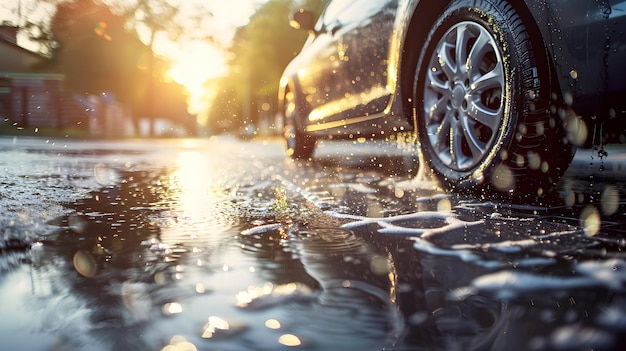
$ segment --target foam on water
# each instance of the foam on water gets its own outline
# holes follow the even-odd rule
[[[558,267],[559,257],[572,250],[595,247],[599,242],[585,235],[585,229],[565,222],[558,222],[536,215],[547,208],[533,205],[516,205],[503,213],[524,213],[528,215],[503,214],[499,209],[501,205],[488,202],[476,203],[458,202],[455,206],[443,211],[431,211],[425,210],[383,217],[354,215],[349,209],[338,207],[324,210],[325,214],[344,221],[340,228],[347,230],[361,230],[366,227],[375,226],[376,233],[384,235],[404,235],[413,242],[413,249],[430,255],[455,258],[462,262],[470,263],[487,271],[471,280],[471,285],[456,289],[456,298],[488,292],[498,299],[508,299],[540,291],[557,291],[598,288],[621,293],[626,289],[626,263],[618,259],[594,261],[588,260],[572,264],[571,270],[576,275],[540,274],[533,270],[543,267]],[[449,202],[449,195],[436,193],[429,196],[416,196],[414,202],[432,204],[445,200]],[[393,194],[399,184],[403,184],[402,195],[411,188],[408,183],[387,184]],[[362,188],[348,187],[354,191],[363,190],[364,194],[372,193],[373,186]],[[298,192],[310,200],[315,200],[308,192],[298,188]],[[501,227],[508,235],[499,236]],[[616,318],[608,315],[605,319]]]

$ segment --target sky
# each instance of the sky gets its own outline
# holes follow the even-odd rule
[[[211,34],[217,39],[217,45],[204,41],[172,41],[165,35],[158,37],[154,49],[156,53],[172,60],[173,64],[172,69],[169,73],[172,79],[186,87],[190,94],[189,108],[191,113],[200,114],[207,110],[212,93],[211,88],[206,86],[205,81],[227,74],[226,59],[224,55],[223,46],[227,46],[237,27],[247,24],[250,17],[266,0],[170,0],[178,3],[181,14],[192,13],[197,6],[203,6],[214,15],[206,21],[206,26],[201,29],[207,32],[197,34]],[[33,0],[2,0],[0,4],[0,23],[5,21],[15,24],[22,24],[25,20],[19,21],[20,13],[24,16],[28,15],[33,22],[38,21],[49,16],[52,12],[51,8],[42,7],[40,2]],[[17,44],[32,50],[37,50],[25,37],[20,37]]]

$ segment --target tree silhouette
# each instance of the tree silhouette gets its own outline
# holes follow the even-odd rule
[[[251,18],[249,24],[238,29],[234,37],[232,45],[229,49],[230,57],[229,64],[230,70],[229,75],[217,83],[221,89],[210,112],[210,126],[217,133],[238,129],[247,124],[258,125],[260,112],[264,112],[267,105],[276,107],[279,81],[282,72],[286,66],[300,50],[307,36],[306,32],[294,29],[289,26],[288,15],[296,9],[291,0],[270,0],[261,7]],[[302,6],[320,14],[327,0],[308,0],[303,2]]]
[[[154,56],[151,45],[144,44],[135,33],[127,29],[128,18],[115,12],[103,3],[87,0],[75,0],[59,4],[50,24],[52,34],[57,43],[53,51],[53,60],[57,65],[58,70],[66,75],[66,86],[72,93],[99,95],[105,93],[111,93],[121,102],[131,109],[135,127],[137,131],[140,117],[148,117],[153,121],[156,117],[167,118],[174,120],[187,116],[184,91],[183,87],[171,81],[166,81],[162,78],[168,67],[167,62]]]
[[[113,2],[122,13],[127,23],[139,36],[142,31],[147,33],[145,62],[143,67],[147,73],[144,99],[145,103],[143,112],[149,117],[149,132],[150,136],[154,136],[155,132],[154,127],[157,110],[153,102],[156,101],[156,89],[153,79],[158,76],[156,68],[156,63],[154,55],[154,46],[156,37],[158,33],[167,31],[173,37],[179,36],[183,29],[175,20],[178,13],[178,8],[167,1],[161,0],[136,0],[121,2],[122,1]]]
[[[51,21],[51,31],[58,44],[53,51],[53,58],[57,63],[59,71],[66,75],[66,86],[72,92],[82,94],[101,94],[107,92],[115,94],[120,100],[134,109],[138,109],[146,90],[145,82],[146,72],[142,68],[147,59],[145,46],[134,36],[124,29],[125,19],[112,13],[108,7],[89,0],[78,0],[59,4]]]

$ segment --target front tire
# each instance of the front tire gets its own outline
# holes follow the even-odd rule
[[[415,80],[416,126],[423,153],[423,160],[449,189],[487,190],[498,193],[513,193],[523,196],[541,195],[552,187],[565,170],[574,154],[575,149],[566,139],[562,120],[553,111],[554,96],[559,96],[553,90],[549,63],[542,42],[531,40],[528,29],[519,15],[510,4],[501,0],[457,0],[452,2],[434,24],[424,44],[418,63]]]

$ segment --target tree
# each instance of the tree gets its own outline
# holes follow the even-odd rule
[[[128,97],[134,95],[137,87],[129,87],[126,83],[141,76],[142,62],[146,60],[144,45],[124,29],[125,19],[113,14],[108,7],[89,0],[77,0],[72,2],[66,2],[59,5],[56,12],[51,21],[51,29],[55,39],[59,43],[53,54],[62,73],[66,74],[67,85],[73,91],[79,93],[99,93],[108,91],[117,93],[120,97]]]
[[[42,56],[50,58],[57,44],[53,37],[48,24],[43,21],[34,22],[32,21],[28,21],[22,26],[21,30],[27,31],[30,41],[37,43],[39,47],[38,52]]]
[[[246,123],[258,124],[259,110],[263,110],[266,105],[276,106],[279,81],[282,72],[286,66],[300,50],[307,36],[306,32],[294,29],[289,26],[288,19],[289,14],[295,10],[291,0],[270,0],[261,7],[251,18],[249,24],[238,29],[234,37],[232,45],[229,49],[230,57],[230,74],[219,83],[221,88],[211,113],[211,127],[217,131],[223,130],[226,126],[240,127]],[[319,14],[327,2],[326,0],[307,0],[301,5]]]
[[[179,7],[167,0],[109,0],[113,7],[122,14],[126,21],[126,25],[135,31],[136,35],[142,38],[146,45],[147,60],[145,66],[148,78],[147,90],[145,94],[146,109],[145,113],[150,119],[150,135],[154,135],[154,120],[157,113],[154,102],[157,96],[156,87],[151,81],[155,80],[160,81],[164,73],[159,70],[153,53],[156,40],[159,34],[164,34],[172,40],[180,39],[186,33],[193,33],[182,24],[188,21],[200,25],[203,19],[212,17],[212,14],[201,7],[196,7],[194,14],[191,19],[186,19],[179,16]]]
[[[58,44],[53,51],[53,59],[59,71],[64,74],[67,89],[74,93],[99,95],[105,93],[111,93],[134,112],[139,110],[144,101],[148,83],[145,67],[149,55],[141,42],[131,33],[125,29],[125,19],[112,13],[108,7],[100,3],[96,3],[91,0],[76,0],[59,4],[55,13],[51,20],[51,31]]]
[[[25,1],[15,1],[11,12],[15,14],[13,21],[4,21],[5,24],[14,25],[19,28],[20,38],[24,35],[37,46],[27,45],[29,49],[35,51],[45,57],[50,58],[56,43],[52,36],[50,29],[49,21],[55,9],[57,4],[67,0],[47,0]],[[42,64],[38,69],[48,69],[49,65]]]
[[[139,129],[139,118],[143,116],[151,118],[152,123],[156,117],[175,120],[188,125],[186,108],[184,87],[163,78],[170,65],[164,59],[155,56],[150,45],[146,45],[137,37],[136,33],[127,29],[128,19],[119,13],[115,12],[104,3],[91,0],[74,0],[60,3],[51,21],[51,31],[57,44],[53,51],[52,57],[59,71],[66,75],[66,86],[72,93],[99,95],[103,93],[112,93],[117,99],[131,109],[135,130]]]

